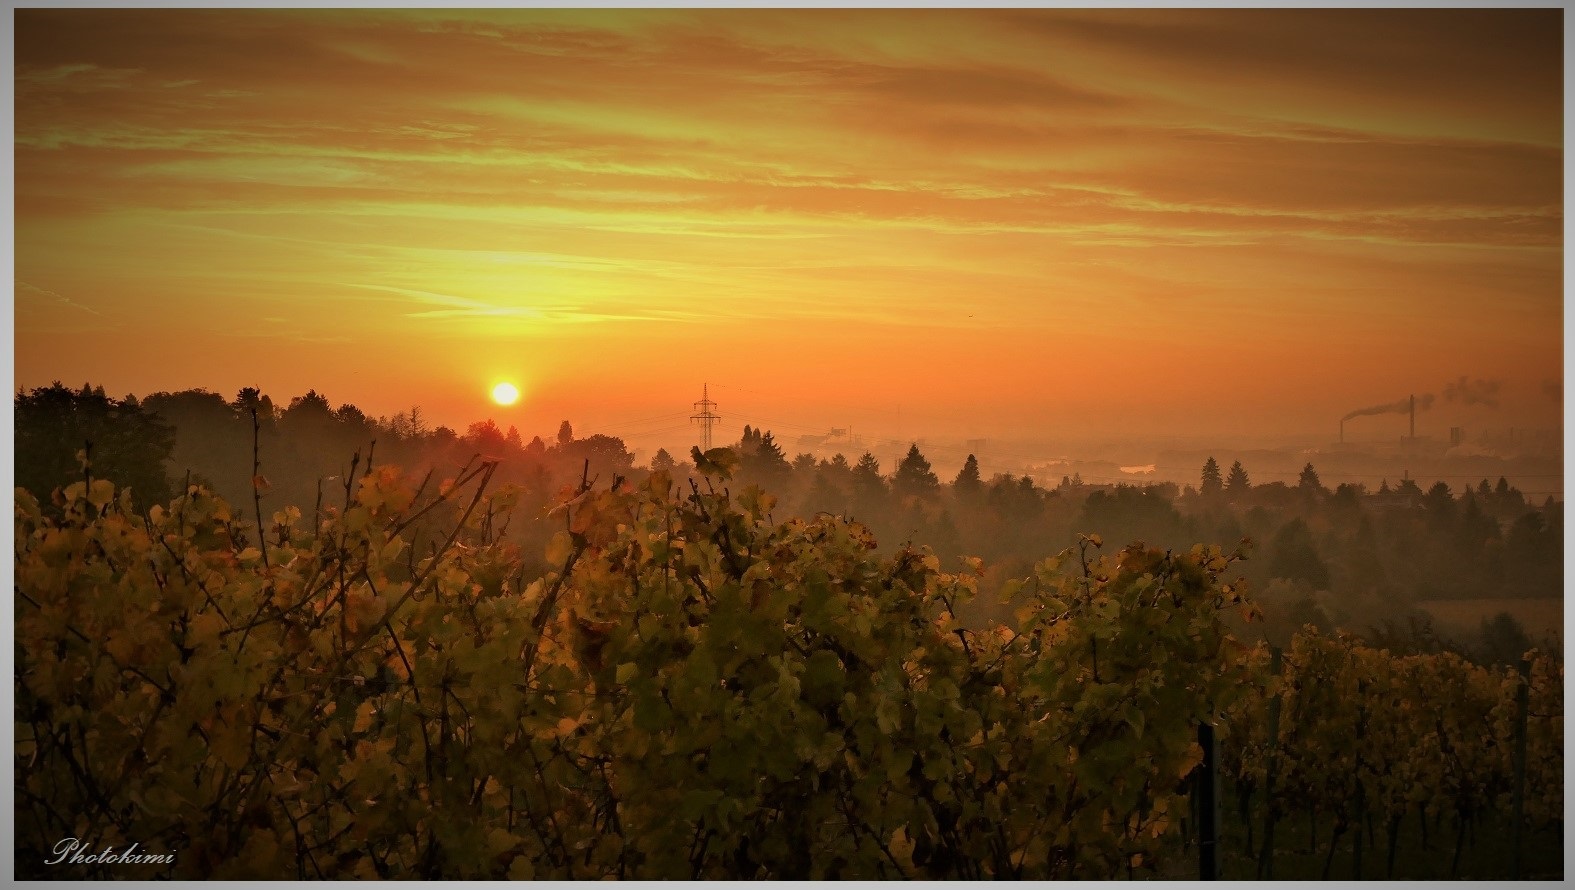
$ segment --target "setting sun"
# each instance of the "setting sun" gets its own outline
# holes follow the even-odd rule
[[[519,399],[520,393],[516,386],[508,382],[499,382],[492,390],[492,397],[495,402],[501,405],[512,405]]]

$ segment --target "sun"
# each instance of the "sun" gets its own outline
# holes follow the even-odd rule
[[[521,391],[513,384],[507,381],[496,384],[491,392],[493,400],[500,405],[511,405],[518,401]]]

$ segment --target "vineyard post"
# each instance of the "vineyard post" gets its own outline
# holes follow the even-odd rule
[[[1531,662],[1523,657],[1519,664],[1520,679],[1516,691],[1516,717],[1514,741],[1514,763],[1512,812],[1511,878],[1518,881],[1521,877],[1521,849],[1526,767],[1527,727],[1529,715],[1529,694]]]
[[[1268,704],[1267,749],[1264,790],[1265,812],[1266,818],[1262,845],[1258,860],[1258,879],[1273,879],[1273,841],[1276,812],[1274,798],[1277,763],[1278,734],[1281,712],[1281,696],[1277,691]],[[1270,677],[1279,677],[1282,667],[1282,650],[1277,646],[1272,646],[1271,652]]]
[[[1217,763],[1217,745],[1213,724],[1203,720],[1198,727],[1198,742],[1204,753],[1196,788],[1198,796],[1199,822],[1199,880],[1218,880],[1218,817],[1217,794],[1218,786]]]

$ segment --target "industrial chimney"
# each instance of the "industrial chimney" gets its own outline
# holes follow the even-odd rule
[[[1415,440],[1415,398],[1412,394],[1409,398],[1410,426],[1410,438]]]

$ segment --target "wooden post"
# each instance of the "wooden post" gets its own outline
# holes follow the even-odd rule
[[[1523,658],[1519,665],[1521,680],[1517,687],[1516,700],[1517,708],[1514,741],[1514,783],[1512,803],[1512,840],[1511,879],[1521,880],[1522,868],[1521,853],[1526,767],[1527,727],[1529,715],[1529,692],[1531,663]]]
[[[1218,880],[1218,860],[1217,746],[1213,726],[1207,722],[1200,722],[1198,729],[1198,739],[1203,755],[1197,786],[1199,817],[1199,880]]]
[[[1274,795],[1277,767],[1278,732],[1281,714],[1282,696],[1277,692],[1268,703],[1266,770],[1264,790],[1265,808],[1265,822],[1262,846],[1258,858],[1258,879],[1273,880],[1274,829],[1276,818]],[[1277,645],[1271,648],[1270,676],[1275,677],[1280,675],[1282,667],[1282,651]]]

